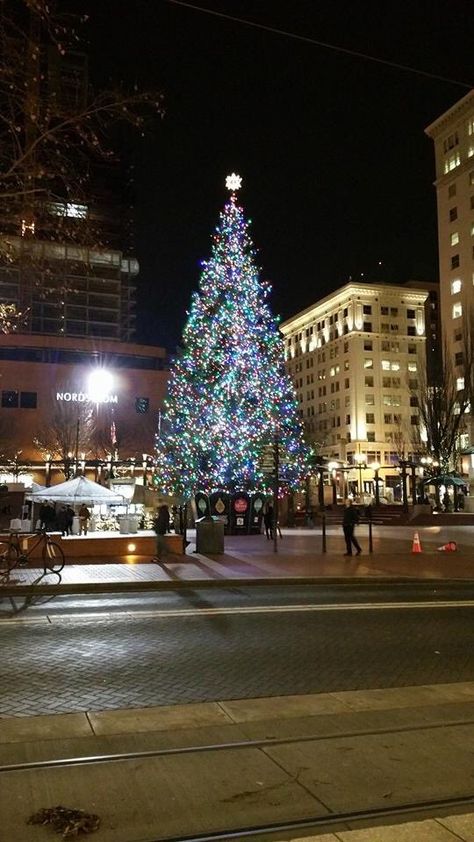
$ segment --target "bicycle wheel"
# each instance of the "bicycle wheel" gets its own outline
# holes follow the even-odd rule
[[[55,573],[59,573],[63,569],[65,562],[65,557],[62,548],[48,537],[43,548],[42,555],[44,567]]]
[[[0,543],[0,573],[7,573],[17,565],[19,557],[19,552],[16,546],[5,541]]]

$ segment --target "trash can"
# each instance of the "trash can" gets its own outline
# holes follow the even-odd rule
[[[204,554],[220,554],[224,552],[224,524],[217,516],[207,516],[196,520],[196,552]]]
[[[128,534],[129,532],[129,521],[128,517],[124,517],[126,516],[120,518],[119,522],[119,526],[120,534]]]

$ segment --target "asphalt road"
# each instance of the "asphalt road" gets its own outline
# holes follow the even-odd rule
[[[224,699],[390,687],[474,680],[474,595],[472,586],[364,585],[351,586],[236,588],[96,597],[72,597],[38,598],[32,605],[5,599],[0,603],[0,687],[0,717],[156,705]]]

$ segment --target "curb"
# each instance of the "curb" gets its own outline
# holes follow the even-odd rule
[[[52,584],[16,586],[0,586],[0,598],[13,596],[28,597],[43,595],[68,595],[134,592],[191,589],[246,587],[253,586],[261,587],[289,585],[287,586],[306,585],[314,587],[337,586],[348,587],[374,585],[408,585],[417,586],[424,585],[438,588],[451,585],[470,585],[474,582],[474,578],[455,578],[443,579],[403,577],[372,577],[368,578],[340,577],[315,577],[249,578],[153,581],[143,582],[123,582]]]

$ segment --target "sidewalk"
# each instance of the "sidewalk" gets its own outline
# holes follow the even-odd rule
[[[153,563],[150,558],[132,555],[114,559],[86,558],[80,563],[66,564],[60,578],[54,574],[44,575],[40,567],[15,568],[9,576],[0,577],[0,595],[9,596],[17,594],[110,592],[115,591],[191,587],[197,585],[222,586],[230,581],[236,584],[269,584],[273,582],[302,583],[392,580],[427,581],[474,580],[474,546],[459,542],[459,552],[441,553],[436,548],[447,539],[443,529],[420,531],[423,548],[422,554],[411,554],[411,530],[405,530],[408,537],[401,537],[401,529],[394,527],[393,536],[386,540],[374,534],[374,553],[368,554],[366,536],[359,536],[365,552],[361,555],[345,559],[343,541],[339,531],[328,532],[328,553],[321,553],[321,536],[315,531],[284,531],[277,553],[273,553],[273,544],[262,536],[227,537],[225,544],[226,553],[218,556],[206,556],[196,553],[194,542],[188,546],[186,556],[169,556],[161,563]]]
[[[473,795],[471,746],[474,735],[474,682],[469,683],[241,700],[127,710],[117,710],[0,720],[0,812],[5,838],[33,842],[54,837],[47,828],[25,825],[29,814],[57,804],[98,814],[102,819],[96,842],[147,842],[220,832],[223,836],[239,829],[293,823],[293,828],[279,831],[279,839],[324,842],[474,842],[474,817],[463,800]],[[407,823],[406,805],[415,809]],[[300,833],[294,830],[298,823],[305,822]]]

